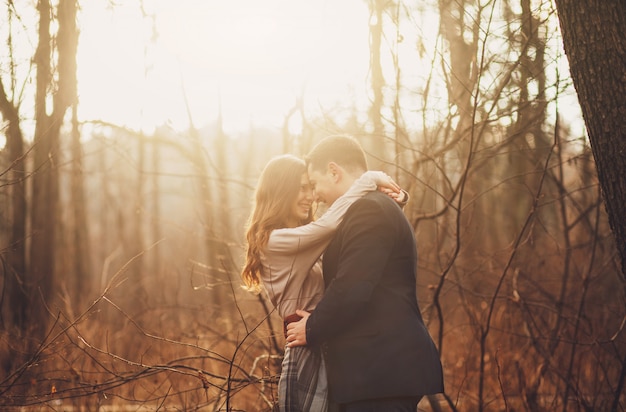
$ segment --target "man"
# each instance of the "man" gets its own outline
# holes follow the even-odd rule
[[[291,347],[303,345],[326,346],[330,400],[343,412],[361,411],[416,411],[417,404],[423,395],[443,392],[443,374],[438,352],[422,320],[416,297],[416,279],[417,253],[413,230],[401,209],[392,199],[377,190],[357,200],[348,210],[333,239],[324,253],[323,271],[326,288],[324,296],[313,312],[297,311],[303,319],[288,325],[287,345]],[[367,170],[366,156],[357,141],[347,136],[330,136],[318,143],[307,157],[309,177],[319,201],[330,205],[350,187],[354,180]]]

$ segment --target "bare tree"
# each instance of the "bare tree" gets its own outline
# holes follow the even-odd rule
[[[29,275],[25,282],[28,292],[28,299],[31,315],[30,322],[38,328],[41,335],[45,329],[48,317],[45,306],[53,295],[55,284],[54,280],[59,191],[58,169],[60,144],[60,132],[67,109],[74,103],[76,94],[76,46],[77,38],[76,15],[76,0],[61,0],[58,6],[58,30],[56,43],[52,43],[51,28],[53,9],[48,0],[38,2],[39,21],[38,36],[38,45],[35,57],[37,68],[35,110],[34,167],[37,171],[33,176],[31,213],[32,219],[31,226],[32,230]],[[58,56],[56,77],[51,60],[53,55]],[[48,107],[49,91],[52,91],[52,108]],[[53,44],[58,44],[56,50],[52,49]]]
[[[556,0],[564,46],[569,61],[571,74],[578,95],[596,164],[603,197],[622,262],[622,273],[626,278],[626,216],[623,211],[626,200],[626,121],[626,107],[624,103],[626,91],[626,33],[623,29],[626,25],[626,1],[578,0]]]
[[[7,123],[5,132],[7,143],[8,160],[10,165],[8,170],[2,173],[8,175],[7,184],[10,190],[10,210],[11,229],[8,241],[8,249],[2,254],[7,257],[2,267],[5,283],[5,291],[7,299],[7,307],[10,308],[11,320],[3,326],[8,330],[24,331],[27,324],[27,312],[28,302],[23,284],[26,273],[26,194],[25,185],[26,171],[24,141],[20,125],[18,108],[13,101],[9,100],[0,77],[0,112]],[[0,314],[4,308],[0,304]],[[4,322],[4,317],[0,317]]]
[[[70,145],[70,151],[72,160],[70,172],[71,201],[68,206],[71,211],[72,219],[72,245],[70,249],[73,253],[73,273],[69,276],[73,278],[73,284],[77,292],[75,296],[70,297],[74,306],[78,306],[84,302],[86,297],[90,296],[92,280],[91,250],[89,232],[89,223],[85,192],[84,169],[83,149],[81,143],[81,134],[78,116],[78,100],[76,94],[76,87],[74,86],[72,91]],[[73,33],[73,36],[67,39],[68,53],[76,54],[78,39],[78,33]],[[69,8],[68,15],[62,18],[76,19],[76,8]]]
[[[384,134],[385,134],[382,111],[384,106],[385,79],[384,79],[381,61],[381,54],[383,51],[384,16],[386,8],[390,6],[390,2],[383,0],[369,0],[368,4],[370,11],[370,33],[369,37],[370,59],[370,80],[372,96],[369,112],[369,118],[372,123],[371,142],[366,142],[371,152],[376,156],[384,157]],[[371,166],[378,168],[378,165]]]

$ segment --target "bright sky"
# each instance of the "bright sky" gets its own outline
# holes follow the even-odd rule
[[[85,120],[99,119],[148,131],[166,122],[176,129],[184,129],[190,126],[183,96],[183,87],[187,96],[194,124],[198,127],[215,120],[221,103],[225,131],[247,130],[251,124],[280,127],[286,114],[304,90],[306,108],[311,110],[357,99],[363,101],[365,96],[353,96],[365,92],[369,61],[368,38],[368,9],[364,0],[327,0],[321,1],[299,0],[156,0],[144,1],[146,15],[155,17],[156,38],[151,44],[152,24],[151,18],[143,18],[136,2],[119,2],[113,9],[107,6],[108,0],[84,2],[80,13],[81,34],[79,56],[80,119]]]
[[[81,31],[78,56],[79,116],[81,121],[100,120],[151,133],[155,127],[166,124],[177,130],[186,130],[189,124],[185,93],[194,125],[200,127],[215,121],[221,106],[224,130],[228,133],[247,131],[250,125],[279,128],[298,97],[304,95],[305,113],[309,116],[340,106],[346,108],[356,102],[360,113],[366,115],[368,106],[369,34],[369,13],[366,0],[116,0],[90,0],[82,2],[78,19]],[[420,105],[420,92],[426,82],[434,52],[438,21],[436,14],[415,12],[402,26],[404,41],[394,44],[394,33],[387,33],[383,49],[398,47],[405,91],[401,98],[408,124],[419,129],[422,115],[410,112]],[[37,22],[36,9],[25,7],[19,11],[33,14],[20,16],[25,30],[16,30],[15,44],[25,45],[12,52],[26,69],[36,46],[36,22],[31,26],[27,21]],[[445,88],[430,81],[427,122],[437,123],[447,107]],[[32,118],[28,112],[34,105],[29,100],[20,107],[25,118]],[[393,68],[387,54],[385,78],[393,80]],[[35,84],[33,70],[25,83],[27,88]],[[418,5],[428,11],[433,5],[431,0]],[[0,58],[0,70],[8,71]],[[417,49],[424,50],[421,58]],[[30,35],[19,35],[30,30]]]

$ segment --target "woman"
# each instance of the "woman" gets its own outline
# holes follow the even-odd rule
[[[241,275],[248,289],[255,292],[265,289],[271,301],[286,324],[299,318],[295,313],[297,309],[312,310],[320,300],[324,291],[324,282],[321,271],[321,256],[346,211],[352,203],[368,192],[376,190],[378,186],[396,200],[403,198],[404,194],[391,178],[382,172],[370,171],[363,174],[342,197],[336,200],[328,210],[316,221],[312,220],[313,189],[310,185],[304,161],[292,155],[281,155],[270,160],[260,176],[255,195],[255,201],[246,232],[247,246],[246,261]],[[325,366],[321,354],[307,347],[285,348],[279,387],[279,406],[281,411],[327,411],[327,386]]]

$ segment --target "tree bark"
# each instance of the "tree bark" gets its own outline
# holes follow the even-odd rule
[[[8,308],[11,315],[10,322],[11,330],[14,326],[18,331],[24,330],[27,324],[26,320],[27,302],[23,282],[26,270],[26,208],[25,181],[26,175],[24,157],[24,141],[20,125],[18,108],[8,98],[0,78],[0,114],[7,123],[6,132],[6,147],[10,164],[9,178],[11,230],[8,248],[6,252],[6,263],[4,276],[6,280],[5,291],[7,298]]]
[[[58,185],[56,168],[58,152],[58,136],[53,133],[46,103],[49,88],[52,80],[50,20],[52,12],[50,2],[46,0],[38,1],[39,23],[39,41],[34,60],[37,68],[35,106],[34,165],[35,172],[32,180],[31,213],[31,239],[28,275],[25,285],[27,289],[29,310],[28,319],[35,329],[34,334],[43,337],[46,325],[45,303],[52,294],[53,281],[52,277],[55,265],[54,253],[57,200],[58,196]]]
[[[71,204],[73,220],[73,234],[72,239],[73,245],[72,249],[75,253],[73,257],[74,263],[73,283],[76,289],[76,293],[72,297],[74,305],[79,305],[84,302],[84,298],[90,296],[92,279],[90,254],[91,250],[89,236],[89,227],[87,213],[87,205],[85,195],[83,168],[83,154],[78,123],[77,112],[77,104],[72,106],[72,128],[71,151],[73,160],[71,174]]]
[[[371,140],[365,143],[366,149],[372,153],[375,157],[370,158],[370,168],[378,169],[382,167],[383,162],[377,158],[384,159],[385,150],[384,149],[385,133],[382,115],[382,111],[384,104],[384,96],[383,92],[385,85],[381,60],[381,50],[383,34],[383,12],[388,2],[381,0],[370,0],[368,3],[370,11],[370,24],[369,37],[370,59],[370,68],[372,99],[369,111],[369,115],[373,128],[370,138]]]
[[[626,1],[586,0],[556,0],[565,51],[569,61],[571,74],[578,96],[589,137],[604,201],[608,215],[609,223],[614,235],[622,266],[622,273],[626,278],[626,215],[623,208],[626,203],[626,124],[626,105],[623,100],[626,93],[626,11]]]
[[[54,294],[54,281],[59,193],[58,171],[60,142],[60,131],[67,110],[76,100],[76,48],[77,36],[76,13],[76,0],[61,0],[58,5],[57,60],[58,79],[55,85],[51,61],[52,49],[51,22],[53,11],[49,0],[40,0],[37,7],[39,12],[38,45],[35,58],[37,69],[35,107],[34,164],[34,173],[32,189],[32,231],[29,276],[27,280],[30,325],[33,325],[35,336],[43,337],[48,318],[46,305]],[[47,97],[52,89],[52,109],[49,115],[47,108]]]

